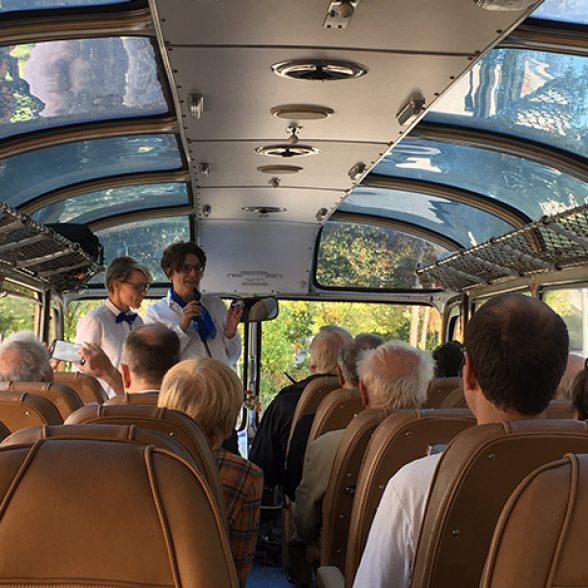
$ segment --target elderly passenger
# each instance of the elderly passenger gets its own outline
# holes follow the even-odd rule
[[[53,371],[49,362],[50,357],[47,348],[31,331],[21,331],[6,338],[0,345],[0,381],[52,382],[53,378]]]

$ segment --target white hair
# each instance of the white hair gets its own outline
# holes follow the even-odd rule
[[[52,370],[49,362],[49,352],[43,343],[30,331],[20,331],[6,338],[0,345],[0,381],[50,381]]]
[[[419,408],[426,400],[428,384],[433,376],[434,362],[429,354],[400,341],[391,341],[381,345],[375,349],[364,352],[360,357],[358,364],[358,372],[360,380],[365,388],[371,407],[397,409]]]

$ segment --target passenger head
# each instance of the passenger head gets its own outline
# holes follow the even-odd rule
[[[122,355],[121,370],[124,385],[126,390],[134,392],[144,389],[159,390],[164,376],[168,370],[180,361],[180,342],[177,334],[162,324],[147,324],[131,331],[124,342]]]
[[[569,392],[570,392],[575,417],[581,420],[584,420],[588,419],[588,360],[586,360],[584,368],[576,374],[571,384]]]
[[[186,300],[191,299],[192,290],[199,288],[203,273],[206,267],[207,258],[205,253],[199,246],[192,242],[178,242],[169,246],[164,250],[161,262],[161,266],[165,274],[171,280],[174,291]]]
[[[140,265],[131,257],[124,256],[113,259],[106,271],[105,282],[110,297],[113,303],[122,310],[126,310],[139,307],[149,287],[152,277],[149,271],[146,267]]]
[[[426,400],[428,385],[433,375],[433,362],[429,354],[400,341],[389,341],[374,349],[363,353],[360,358],[358,364],[359,384],[363,402],[366,408],[381,408],[400,409],[419,408]]]
[[[561,380],[556,391],[555,399],[571,399],[572,397],[571,387],[576,375],[584,370],[584,358],[580,355],[576,353],[569,353],[566,368]]]
[[[493,298],[482,306],[472,317],[465,328],[466,368],[468,375],[473,371],[473,380],[463,382],[467,392],[469,387],[474,388],[478,384],[484,397],[500,411],[514,412],[524,416],[534,416],[543,412],[552,398],[564,371],[567,362],[569,339],[565,323],[552,309],[539,300],[518,294],[503,294]]]
[[[463,351],[463,347],[459,341],[450,341],[436,348],[432,353],[432,357],[435,362],[435,377],[453,377],[460,376],[465,360]]]
[[[375,348],[384,343],[384,338],[378,335],[367,333],[363,333],[356,336],[353,340],[340,350],[337,359],[337,366],[340,382],[343,387],[357,388],[359,384],[359,379],[357,371],[357,362],[362,352]]]
[[[11,381],[48,382],[53,381],[53,371],[49,362],[50,357],[47,348],[31,331],[23,331],[14,334],[5,339],[0,345],[0,381]]]
[[[164,378],[159,397],[158,406],[183,412],[199,423],[206,433],[213,448],[220,447],[223,440],[229,437],[236,423],[243,401],[243,388],[240,380],[234,371],[220,361],[210,358],[199,357],[180,362],[169,371]]]
[[[313,339],[309,347],[310,357],[310,368],[313,373],[330,374],[335,374],[337,367],[337,356],[342,348],[353,340],[352,335],[346,330],[337,326],[325,326],[320,328],[319,332]]]

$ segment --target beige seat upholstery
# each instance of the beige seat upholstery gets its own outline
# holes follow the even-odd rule
[[[438,378],[433,378],[429,384],[426,401],[423,408],[440,408],[447,395],[451,392],[457,389],[461,389],[463,392],[463,383],[461,377],[440,377]]]
[[[465,398],[464,391],[462,387],[456,388],[450,391],[446,394],[445,398],[441,400],[439,408],[447,409],[460,408],[468,408]]]
[[[43,397],[23,392],[7,391],[0,391],[0,421],[12,432],[33,426],[46,424],[55,425],[62,424],[63,420],[54,404]]]
[[[24,392],[45,398],[51,402],[59,412],[62,419],[64,420],[73,412],[84,405],[76,392],[67,385],[51,382],[2,382],[0,385],[0,391],[4,390],[8,390],[16,392]]]
[[[462,586],[478,586],[494,529],[501,511],[512,491],[534,469],[569,452],[588,452],[588,423],[581,421],[546,420],[542,419],[484,425],[473,427],[459,435],[444,452],[435,475],[422,526],[415,561],[411,586],[440,588],[453,585],[457,577]],[[536,516],[543,517],[546,512],[537,512]]]
[[[158,404],[159,392],[148,392],[146,393],[126,393],[119,395],[117,395],[105,401],[104,404],[107,405],[135,404],[155,406]]]
[[[308,440],[308,446],[319,437],[325,433],[333,430],[344,429],[356,415],[364,409],[358,390],[336,389],[327,394],[317,409],[309,435]]]
[[[510,497],[501,514],[495,530],[480,586],[484,588],[533,588],[538,587],[553,588],[561,586],[576,588],[588,586],[588,561],[584,555],[588,537],[588,455],[567,454],[564,459],[541,466],[524,479]]]
[[[546,411],[546,418],[551,419],[571,419],[575,418],[574,411],[572,404],[570,400],[552,400],[549,404]]]
[[[188,463],[170,451],[123,441],[43,439],[31,445],[0,446],[0,496],[3,506],[0,528],[3,555],[0,559],[0,577],[13,586],[104,586],[126,588],[144,588],[168,586],[187,588],[215,587],[233,588],[239,585],[222,519],[214,498],[202,476]]]
[[[416,459],[426,456],[431,447],[436,444],[447,444],[462,431],[475,425],[475,419],[468,410],[460,409],[448,410],[429,409],[425,410],[403,410],[390,415],[377,427],[368,445],[358,478],[357,489],[352,509],[345,570],[346,586],[351,586],[364,549],[373,519],[388,480],[403,466]]]
[[[91,405],[78,410],[67,419],[66,424],[133,424],[141,428],[158,431],[175,438],[185,447],[192,457],[198,469],[204,476],[219,504],[224,506],[224,501],[219,476],[218,466],[212,452],[207,438],[201,427],[193,420],[183,413],[153,406],[134,404],[124,405]]]
[[[89,375],[78,372],[62,372],[56,371],[54,374],[54,382],[67,385],[76,392],[84,404],[96,403],[101,404],[109,398],[100,383],[97,379]]]

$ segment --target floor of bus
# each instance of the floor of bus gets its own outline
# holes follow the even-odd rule
[[[292,588],[293,585],[288,582],[285,571],[283,567],[277,567],[263,566],[260,562],[256,560],[250,573],[247,579],[247,588]]]

